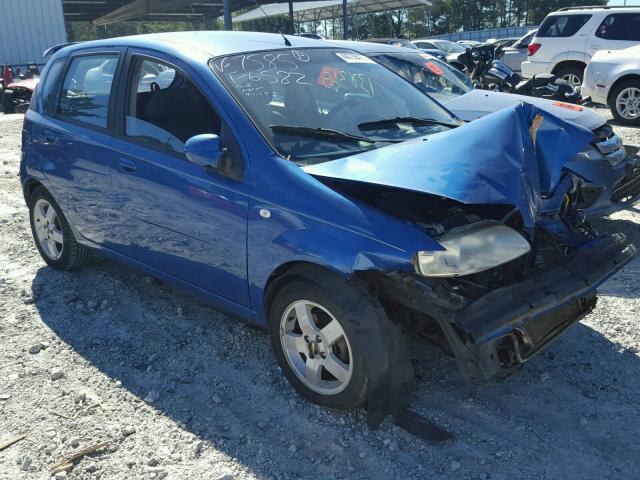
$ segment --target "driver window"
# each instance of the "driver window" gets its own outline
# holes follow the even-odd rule
[[[194,135],[209,133],[220,135],[221,127],[221,120],[206,99],[184,73],[169,64],[145,58],[135,58],[133,66],[133,73],[130,84],[130,94],[127,106],[125,128],[126,136],[168,148],[179,153],[184,153],[184,143]]]

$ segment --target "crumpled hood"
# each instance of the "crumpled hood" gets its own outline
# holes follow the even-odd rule
[[[542,193],[552,193],[560,181],[564,164],[594,139],[593,134],[585,128],[562,120],[529,104],[520,104],[486,116],[478,120],[451,130],[332,161],[304,167],[305,172],[316,176],[384,185],[446,197],[466,204],[508,204],[516,206],[520,211],[527,227],[534,227]]]
[[[522,102],[531,104],[564,120],[571,121],[591,130],[595,129],[605,124],[606,120],[604,116],[588,108],[545,99],[507,93],[475,89],[461,96],[445,95],[440,96],[434,95],[439,102],[461,119],[467,121],[472,121],[501,109],[514,106]]]

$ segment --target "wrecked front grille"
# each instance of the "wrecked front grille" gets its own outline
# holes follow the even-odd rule
[[[611,165],[615,166],[621,163],[626,157],[626,152],[621,139],[613,130],[611,126],[606,124],[592,131],[596,138],[592,143],[593,147],[597,149],[609,162]]]

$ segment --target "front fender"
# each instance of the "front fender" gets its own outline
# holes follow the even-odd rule
[[[423,250],[438,251],[444,248],[417,228],[399,220],[377,213],[365,205],[360,206],[375,224],[370,233],[361,231],[357,232],[344,225],[335,224],[295,212],[284,208],[255,201],[249,210],[248,229],[248,273],[251,304],[262,322],[266,321],[263,309],[265,289],[270,278],[282,265],[298,262],[311,263],[335,272],[344,278],[348,278],[356,272],[366,270],[397,271],[414,271],[413,261],[417,252]],[[378,227],[394,233],[394,244],[375,238],[375,231]]]

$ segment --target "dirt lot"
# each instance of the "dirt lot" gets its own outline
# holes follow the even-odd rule
[[[412,406],[456,434],[456,442],[435,446],[426,444],[386,421],[378,431],[368,431],[363,412],[338,413],[318,408],[298,397],[285,381],[275,363],[266,334],[201,304],[197,299],[110,260],[98,259],[89,267],[72,274],[50,270],[39,257],[31,237],[18,179],[21,117],[0,117],[0,444],[14,436],[28,432],[28,437],[0,452],[0,480],[51,478],[50,467],[66,456],[106,440],[110,445],[78,462],[68,474],[60,473],[55,478],[286,479],[311,478],[397,479],[638,478],[640,451],[640,327],[637,320],[640,315],[640,259],[633,263],[603,286],[597,309],[540,356],[507,381],[486,385],[469,385],[462,380],[452,359],[444,357],[438,349],[420,341],[410,343],[418,377]],[[602,221],[602,229],[621,230],[640,243],[640,209],[630,209]],[[640,144],[640,130],[616,127],[627,143]]]

